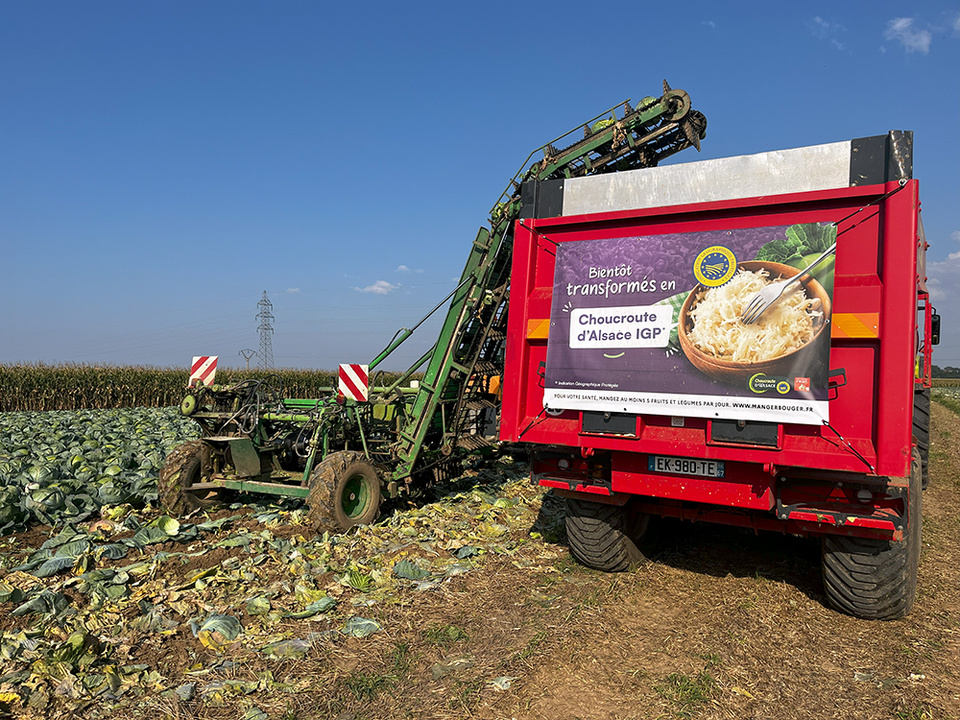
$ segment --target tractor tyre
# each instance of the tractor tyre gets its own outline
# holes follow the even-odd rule
[[[913,426],[913,436],[920,456],[922,475],[922,489],[927,489],[929,482],[929,438],[930,416],[930,388],[914,391]]]
[[[913,607],[916,590],[921,541],[922,507],[921,466],[919,454],[915,449],[912,459],[906,511],[906,524],[903,541],[892,541],[836,536],[825,536],[822,542],[823,583],[830,604],[836,609],[862,619],[893,620],[905,617]]]
[[[571,553],[580,562],[587,566],[601,571],[614,572],[626,571],[646,558],[638,542],[647,540],[651,532],[651,523],[653,519],[650,515],[634,511],[630,506],[619,506],[571,498],[566,499],[566,532]]]
[[[196,440],[181,445],[169,454],[159,474],[158,493],[161,506],[168,512],[175,515],[184,515],[197,509],[211,507],[220,499],[221,490],[190,491],[192,486],[201,480],[201,441]]]
[[[343,532],[356,525],[369,524],[378,517],[381,498],[381,484],[377,472],[361,452],[343,451],[327,455],[311,473],[308,484],[309,492],[307,500],[309,518],[317,532]]]

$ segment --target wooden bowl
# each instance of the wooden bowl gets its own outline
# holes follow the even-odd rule
[[[801,282],[808,297],[819,299],[824,316],[814,321],[817,325],[812,339],[801,347],[773,359],[755,362],[735,362],[714,357],[704,352],[694,345],[688,335],[693,323],[689,313],[704,292],[710,289],[699,285],[692,290],[681,307],[678,324],[678,335],[681,348],[691,363],[704,374],[719,381],[745,387],[752,376],[761,373],[770,376],[793,377],[806,374],[818,358],[818,347],[830,335],[826,330],[831,311],[830,297],[821,284],[809,276]],[[766,270],[773,281],[789,278],[799,274],[799,269],[780,263],[765,261],[745,261],[738,264],[738,268],[751,271]]]

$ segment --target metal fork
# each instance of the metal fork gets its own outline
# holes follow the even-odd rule
[[[744,324],[754,324],[766,310],[782,296],[784,292],[802,279],[804,275],[821,262],[836,249],[836,241],[831,246],[799,273],[791,278],[771,283],[756,293],[741,313],[740,321]]]

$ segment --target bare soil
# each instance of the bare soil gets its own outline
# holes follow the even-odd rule
[[[627,573],[603,574],[572,562],[557,524],[559,500],[537,495],[532,513],[508,533],[517,540],[507,551],[485,553],[468,572],[451,576],[429,592],[406,589],[375,603],[319,574],[315,584],[338,596],[340,619],[282,619],[268,626],[244,611],[245,596],[236,598],[234,609],[248,637],[260,638],[220,651],[202,645],[174,610],[192,589],[166,598],[170,614],[181,623],[172,632],[130,630],[111,651],[117,663],[146,665],[160,677],[154,690],[98,700],[50,701],[44,708],[22,709],[24,717],[270,719],[476,718],[490,720],[790,719],[940,720],[960,717],[960,472],[958,415],[933,402],[929,488],[924,494],[923,542],[916,607],[906,619],[888,622],[861,621],[830,609],[820,583],[820,542],[709,525],[667,524],[661,553]],[[229,569],[251,554],[247,547],[223,547],[164,566],[170,589],[188,583],[195,574],[218,565]],[[297,579],[267,562],[253,567],[259,586],[273,589],[278,604]],[[350,613],[377,621],[380,631],[366,637],[348,637],[339,628]],[[304,651],[286,659],[263,655],[263,644],[286,639],[307,640]],[[241,578],[222,573],[222,592],[249,593]],[[0,616],[0,627],[9,632],[19,626]],[[261,532],[252,520],[241,519],[238,526]]]

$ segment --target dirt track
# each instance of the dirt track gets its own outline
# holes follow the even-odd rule
[[[505,564],[464,580],[462,585],[411,614],[414,623],[463,626],[470,639],[457,643],[453,656],[473,658],[476,664],[462,679],[423,685],[385,714],[374,705],[355,709],[356,717],[414,716],[418,694],[431,710],[423,716],[452,717],[607,720],[635,718],[879,719],[916,720],[960,717],[960,645],[957,634],[960,617],[960,586],[958,582],[960,494],[957,416],[934,404],[930,487],[924,497],[924,540],[917,605],[907,620],[871,623],[838,614],[827,606],[820,582],[819,542],[710,526],[678,526],[667,551],[651,563],[627,574],[606,575],[589,571],[561,557],[550,571],[532,575]],[[517,678],[504,693],[471,678],[496,674]]]
[[[268,546],[292,542],[305,560],[312,546],[296,538],[297,527],[273,526],[269,533],[249,515],[177,559],[175,542],[147,549],[152,572],[110,616],[86,607],[70,580],[58,580],[88,624],[103,621],[104,658],[83,672],[102,672],[98,665],[109,661],[131,680],[114,693],[87,700],[76,690],[83,674],[47,686],[44,704],[21,710],[24,717],[313,719],[440,718],[617,720],[667,718],[937,720],[960,717],[960,581],[960,470],[958,417],[934,402],[931,439],[931,484],[924,496],[924,538],[917,605],[908,619],[891,622],[865,622],[829,609],[820,582],[819,542],[713,526],[673,525],[660,555],[631,572],[613,575],[591,571],[571,561],[562,537],[559,502],[519,482],[520,504],[475,499],[394,517],[393,526],[409,538],[432,534],[432,542],[407,545],[412,560],[440,563],[444,547],[460,547],[452,532],[463,525],[476,537],[495,538],[463,574],[444,569],[444,579],[424,592],[402,582],[385,593],[355,591],[326,569],[363,546],[372,552],[374,534],[359,534],[334,552],[314,574],[316,591],[336,595],[338,607],[328,618],[266,620],[243,610],[254,589],[271,585],[274,608],[291,600],[298,577],[287,554],[273,564]],[[205,610],[237,614],[245,630],[237,642],[222,652],[199,642],[185,620]],[[170,629],[132,630],[148,600],[164,608]],[[381,630],[364,638],[343,633],[345,619],[354,614],[375,620]],[[285,658],[264,656],[263,645],[298,638],[303,650]],[[15,539],[35,546],[46,537],[40,528]],[[408,550],[394,549],[380,560],[385,570]],[[22,628],[24,617],[1,620],[7,633]],[[245,531],[253,545],[223,543]]]
[[[819,543],[713,527],[685,527],[676,535],[672,550],[633,573],[615,577],[596,576],[580,571],[578,576],[595,599],[563,626],[551,631],[514,702],[500,702],[482,716],[528,718],[812,718],[891,718],[915,720],[960,717],[960,644],[957,633],[960,616],[960,532],[960,475],[958,417],[934,403],[932,425],[931,484],[924,497],[924,539],[916,608],[905,621],[867,623],[829,610],[820,585]]]

